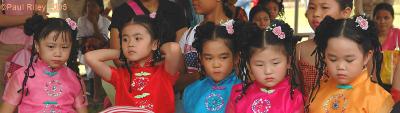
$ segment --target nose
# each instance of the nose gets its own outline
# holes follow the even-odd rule
[[[221,67],[221,63],[217,60],[214,60],[212,64],[213,68],[217,68]]]
[[[129,40],[128,43],[128,47],[135,47],[135,42],[133,40]]]
[[[57,49],[54,51],[54,56],[57,57],[61,57],[62,53],[62,48],[61,47]]]
[[[265,75],[269,75],[272,74],[272,69],[267,66],[264,66],[264,73]]]
[[[313,15],[313,18],[320,18],[321,16],[321,11],[317,9],[315,9],[312,15]]]
[[[337,70],[345,70],[346,68],[345,63],[344,62],[340,62],[336,65],[337,67],[336,66]]]

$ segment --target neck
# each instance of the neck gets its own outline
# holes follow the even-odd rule
[[[205,15],[205,20],[210,22],[214,22],[216,24],[220,22],[222,20],[227,20],[229,19],[225,14],[223,10],[222,6],[218,6],[220,7],[217,7],[214,11],[209,14]]]
[[[159,5],[159,0],[140,0],[144,6],[145,7],[151,12],[152,12],[156,11]]]

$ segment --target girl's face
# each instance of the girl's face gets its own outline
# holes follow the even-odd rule
[[[278,4],[277,4],[274,2],[269,2],[266,7],[270,10],[271,18],[272,19],[276,19],[276,17],[277,17],[279,12],[279,8]]]
[[[220,0],[192,0],[192,4],[197,14],[201,14],[204,15],[212,13],[217,6],[222,4],[219,3],[223,1],[222,0],[218,1]]]
[[[122,45],[123,53],[128,60],[128,61],[132,61],[142,63],[149,57],[151,56],[153,51],[157,49],[157,41],[153,40],[152,40],[151,36],[145,27],[141,25],[137,24],[128,24],[122,31]]]
[[[254,16],[254,17],[252,21],[254,23],[261,29],[265,30],[270,24],[270,19],[267,13],[263,11],[259,11],[261,12],[257,12]]]
[[[318,27],[321,21],[328,15],[336,19],[345,18],[351,13],[351,11],[350,7],[349,9],[343,10],[340,9],[340,7],[339,3],[335,0],[310,0],[309,3],[306,13],[306,16],[310,25],[315,32],[316,27]],[[350,11],[347,10],[349,10],[350,9]]]
[[[210,40],[204,43],[202,48],[203,50],[201,54],[200,55],[200,59],[202,66],[204,66],[205,71],[207,75],[211,77],[215,82],[219,82],[225,78],[232,72],[234,63],[233,53],[231,51],[228,47],[226,43],[223,39],[217,39],[215,40]]]
[[[285,77],[287,73],[287,70],[290,65],[289,64],[289,60],[288,62],[287,57],[288,56],[283,53],[284,49],[283,47],[277,46],[268,46],[267,48],[263,49],[256,49],[253,54],[250,60],[250,69],[252,74],[257,82],[268,88],[274,87],[274,86],[282,81]]]
[[[376,14],[374,18],[374,19],[378,26],[379,31],[382,32],[388,31],[392,26],[393,24],[393,20],[394,20],[389,11],[385,10],[379,10]]]
[[[327,65],[329,76],[333,77],[340,84],[349,84],[357,78],[362,72],[364,68],[367,64],[371,56],[372,52],[370,52],[366,55],[365,56],[359,45],[353,41],[349,39],[342,37],[338,37],[340,38],[333,38],[328,40],[328,44],[326,49],[325,56],[326,56],[325,61]],[[339,45],[341,46],[336,46]]]
[[[71,47],[72,45],[70,35],[69,35],[65,32],[51,32],[48,36],[38,42],[35,43],[35,48],[37,51],[39,55],[40,59],[50,66],[52,68],[57,68],[64,65],[65,63],[68,59],[71,51]],[[67,37],[62,37],[65,36]]]

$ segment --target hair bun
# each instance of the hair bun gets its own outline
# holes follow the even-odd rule
[[[35,34],[39,33],[44,26],[44,21],[45,21],[43,17],[39,15],[35,14],[31,17],[32,18],[27,19],[24,25],[24,33],[27,35],[31,36]]]

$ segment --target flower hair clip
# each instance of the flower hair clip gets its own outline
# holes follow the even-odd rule
[[[234,25],[234,20],[230,20],[222,24],[221,25],[221,26],[225,26],[226,29],[228,34],[232,35],[234,32],[233,23]]]
[[[265,30],[268,31],[272,31],[272,33],[278,37],[280,39],[284,39],[285,38],[285,34],[286,33],[282,32],[282,30],[281,26],[276,26],[276,24],[274,24],[272,25]]]
[[[77,26],[76,22],[69,18],[65,18],[67,19],[65,20],[68,24],[72,30],[76,30]]]
[[[366,19],[361,16],[359,16],[357,17],[355,22],[359,24],[355,26],[358,27],[359,27],[364,30],[367,30],[369,26],[368,23],[367,19]]]
[[[156,14],[158,13],[154,12],[152,13],[150,13],[149,16],[150,18],[155,19],[156,18]]]

